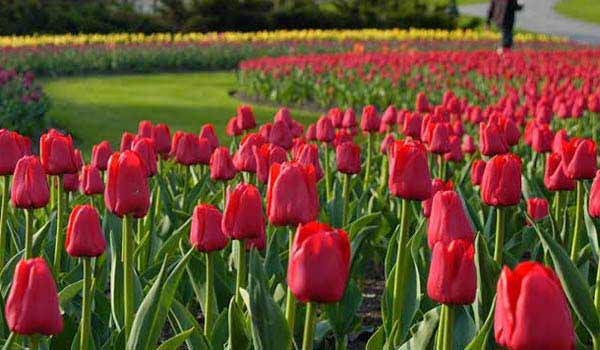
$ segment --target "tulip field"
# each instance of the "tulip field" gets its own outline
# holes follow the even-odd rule
[[[193,35],[187,37],[99,36],[0,38],[9,59],[27,66],[38,46],[64,58],[65,40],[80,40],[78,49],[93,58],[92,50],[108,50],[106,45],[129,45],[147,48],[182,43],[232,45],[281,45],[237,56],[239,93],[245,99],[282,106],[267,121],[259,124],[255,107],[243,101],[228,115],[205,115],[195,130],[177,130],[148,116],[133,130],[119,130],[120,144],[99,139],[90,150],[79,147],[76,131],[62,125],[40,131],[39,139],[25,121],[19,131],[0,128],[0,346],[4,349],[63,350],[125,349],[130,350],[357,350],[600,350],[600,176],[597,147],[600,112],[600,49],[549,38],[523,36],[517,51],[499,53],[491,49],[490,38],[417,37],[413,50],[377,31],[365,31],[362,39],[355,33],[303,33],[262,33],[259,41],[240,33]],[[18,64],[0,73],[0,87],[10,82],[31,99],[20,101],[18,111],[49,103],[28,74],[18,72]],[[109,70],[86,63],[73,71],[54,66],[47,75]],[[316,118],[299,117],[294,108],[307,108]],[[293,41],[305,49],[295,52],[284,46]]]

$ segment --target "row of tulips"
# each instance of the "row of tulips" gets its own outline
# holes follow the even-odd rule
[[[5,302],[6,348],[14,347],[18,337],[29,348],[45,347],[154,349],[186,346],[191,349],[279,349],[327,347],[323,334],[333,336],[337,350],[346,348],[350,335],[361,331],[356,315],[362,299],[360,286],[370,263],[383,266],[386,283],[381,296],[382,321],[365,346],[369,349],[485,349],[496,344],[511,349],[573,349],[576,344],[600,349],[600,288],[592,299],[589,286],[599,282],[597,233],[592,219],[600,214],[600,182],[594,133],[583,129],[583,122],[592,122],[598,88],[595,76],[586,75],[586,84],[559,84],[564,94],[557,95],[559,83],[525,89],[523,109],[518,89],[511,89],[483,110],[448,91],[439,105],[431,105],[426,94],[419,94],[412,110],[389,107],[381,116],[373,105],[363,108],[359,123],[353,111],[334,108],[305,130],[284,107],[269,122],[258,127],[251,107],[242,105],[228,123],[229,146],[220,143],[211,125],[204,125],[199,135],[178,131],[171,136],[168,126],[141,121],[137,135],[124,132],[118,153],[105,141],[93,147],[90,165],[86,165],[70,137],[54,129],[41,136],[39,157],[32,155],[30,141],[6,129],[0,133],[4,182],[0,251],[10,253],[2,260],[2,290],[9,292]],[[562,116],[550,106],[571,96],[582,112]],[[549,216],[548,192],[554,192],[553,215]],[[202,310],[203,332],[193,310]],[[62,221],[68,209],[72,211],[67,224]],[[591,190],[586,194],[586,181],[593,179]],[[54,239],[46,238],[51,227],[55,229]],[[527,199],[526,211],[520,206],[523,196]],[[64,251],[81,262],[63,257]],[[577,188],[575,200],[568,195]],[[582,236],[584,223],[589,237]],[[554,133],[556,124],[565,127]]]

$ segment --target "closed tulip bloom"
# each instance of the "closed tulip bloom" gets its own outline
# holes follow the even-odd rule
[[[99,215],[95,208],[90,205],[76,205],[73,209],[69,218],[66,237],[65,246],[67,252],[70,256],[77,257],[96,257],[102,255],[106,248],[106,242],[101,228]]]
[[[433,198],[431,213],[427,226],[427,234],[429,247],[433,248],[436,243],[441,241],[447,244],[456,239],[462,239],[471,242],[474,240],[474,233],[469,220],[467,217],[462,200],[458,194],[452,190],[437,192]]]
[[[204,252],[209,252],[221,250],[227,246],[228,240],[221,229],[222,216],[221,212],[215,207],[209,204],[200,204],[195,207],[192,216],[192,220],[189,239],[191,244],[197,251]]]
[[[240,146],[236,152],[233,157],[233,161],[234,165],[238,171],[243,171],[252,173],[256,173],[257,167],[255,156],[253,151],[254,147],[259,147],[267,141],[264,138],[258,134],[248,134],[241,140]]]
[[[316,124],[312,123],[308,125],[305,136],[307,140],[311,141],[315,141],[317,140],[316,135]]]
[[[428,218],[430,217],[431,213],[432,203],[436,193],[440,191],[450,191],[454,189],[453,183],[450,179],[446,184],[442,179],[432,179],[432,188],[431,197],[427,199],[422,202],[423,215]]]
[[[419,92],[416,98],[415,105],[415,110],[420,113],[426,113],[430,111],[431,109],[428,100],[426,96],[423,92]]]
[[[139,122],[138,127],[138,136],[150,138],[152,137],[152,132],[153,126],[151,122],[147,120],[143,120]]]
[[[292,120],[290,128],[290,132],[292,136],[292,138],[297,138],[302,136],[304,132],[304,126],[300,123],[294,120]]]
[[[237,172],[235,168],[231,157],[229,151],[228,147],[220,147],[215,150],[211,156],[210,163],[210,173],[211,179],[216,180],[221,180],[226,181],[234,178]]]
[[[368,105],[363,108],[362,114],[361,123],[360,127],[363,132],[371,133],[375,133],[379,131],[380,120],[375,107],[371,105]]]
[[[512,206],[518,204],[521,198],[522,193],[521,188],[521,171],[522,163],[520,158],[514,154],[496,155],[487,162],[481,183],[481,187],[480,191],[484,203],[491,206]]]
[[[353,143],[349,142],[344,143],[340,144],[336,147],[336,156],[337,170],[342,173],[347,174],[357,174],[361,172],[361,150],[359,146]]]
[[[354,142],[353,138],[353,134],[352,134],[347,130],[349,129],[340,129],[336,131],[335,138],[332,144],[333,147],[337,147],[337,145],[347,142]]]
[[[316,176],[314,168],[310,165],[305,166],[295,162],[285,162],[284,164],[272,164],[269,175],[269,182],[267,192],[267,215],[270,223],[276,226],[294,226],[302,223],[306,223],[317,219],[319,212],[319,203],[316,182]]]
[[[495,339],[498,344],[509,349],[548,350],[573,350],[575,346],[573,323],[569,306],[559,280],[554,272],[548,267],[536,262],[522,262],[512,272],[509,267],[504,267],[497,284],[497,292],[494,321]]]
[[[404,141],[398,141],[392,144],[389,149],[389,173],[388,186],[391,194],[404,199],[417,200],[421,201],[431,197],[431,180],[426,151],[424,147],[421,143],[414,141],[406,140]]]
[[[74,155],[77,169],[80,171],[85,163],[81,152],[79,149],[75,148],[74,151]]]
[[[387,134],[382,141],[380,147],[380,152],[383,154],[387,155],[390,145],[394,143],[396,141],[393,135],[394,134],[389,133],[391,134]]]
[[[315,170],[316,180],[319,181],[324,175],[323,171],[320,164],[319,151],[318,147],[314,144],[305,144],[301,146],[297,156],[294,160],[300,164],[307,165],[312,165]]]
[[[562,148],[562,159],[565,165],[565,172],[568,177],[575,180],[590,179],[594,178],[597,168],[597,154],[595,142],[589,139],[584,139],[574,138],[568,142],[563,141]]]
[[[594,179],[590,190],[588,210],[591,217],[600,217],[600,171],[597,171],[596,175]]]
[[[257,237],[244,240],[245,249],[247,250],[254,249],[261,251],[265,250],[266,248],[266,235],[264,231],[264,229]]]
[[[451,127],[449,123],[429,123],[429,136],[430,134],[429,143],[429,151],[436,154],[443,154],[448,152],[451,150],[450,143],[450,137],[452,133]]]
[[[566,130],[564,129],[559,129],[555,134],[552,143],[552,152],[562,154],[562,149],[563,141],[569,142],[569,137]]]
[[[269,142],[276,145],[281,147],[286,150],[288,150],[292,147],[293,143],[292,139],[293,139],[289,128],[287,124],[283,121],[276,121],[273,125],[273,127],[269,136]]]
[[[464,153],[471,154],[475,153],[476,150],[473,137],[469,135],[465,135],[463,139],[462,146],[461,144],[461,149]]]
[[[233,191],[229,193],[221,224],[222,232],[231,239],[242,240],[256,238],[264,234],[265,226],[262,205],[262,200],[259,191],[252,184],[239,183]]]
[[[237,121],[237,117],[233,117],[229,119],[229,120],[226,127],[226,134],[231,137],[233,137],[238,136],[242,134],[242,130],[238,127]]]
[[[343,128],[353,128],[357,126],[356,116],[354,111],[352,108],[348,108],[344,113],[343,121],[342,124]]]
[[[252,108],[251,106],[245,105],[240,105],[237,110],[237,125],[239,129],[243,131],[252,129],[256,127],[256,123]]]
[[[145,167],[147,171],[147,176],[151,177],[157,174],[157,157],[155,151],[154,143],[152,139],[138,136],[132,144],[132,150],[138,153],[138,154],[144,162]]]
[[[0,153],[0,175],[4,176],[13,174],[18,160],[30,153],[27,148],[27,144],[22,136],[15,132],[4,129],[0,129],[0,150],[3,150]]]
[[[540,100],[537,105],[535,111],[535,118],[537,122],[546,124],[550,124],[551,123],[553,114],[551,106],[546,103],[545,101],[541,100]]]
[[[531,146],[534,151],[538,153],[546,153],[551,152],[552,148],[552,142],[554,138],[554,134],[550,128],[547,124],[538,125],[532,129],[531,140]]]
[[[171,151],[172,155],[174,156],[177,163],[188,166],[193,165],[200,164],[203,157],[198,137],[194,134],[177,131],[174,136]]]
[[[77,173],[77,167],[74,155],[74,151],[71,136],[66,136],[53,129],[47,133],[42,135],[40,139],[40,159],[45,171],[49,175],[60,175],[68,173]]]
[[[169,127],[165,124],[158,124],[153,127],[152,132],[152,140],[154,141],[154,145],[156,153],[163,155],[167,155],[170,151],[171,145],[171,136]]]
[[[562,161],[561,155],[557,153],[552,153],[547,159],[545,172],[544,177],[544,184],[546,188],[550,191],[571,191],[575,189],[576,185],[575,181],[567,177],[565,170],[565,165]]]
[[[30,209],[42,208],[48,204],[50,198],[47,180],[43,167],[37,157],[33,156],[25,156],[18,161],[16,165],[11,187],[11,202],[13,206],[17,208]]]
[[[316,132],[317,140],[319,141],[328,143],[334,140],[335,136],[335,130],[330,120],[327,116],[321,116],[317,122],[316,128]]]
[[[459,137],[453,135],[449,137],[450,151],[444,154],[444,159],[445,161],[456,162],[462,162],[463,158],[464,158],[463,153],[461,147],[461,142]]]
[[[336,107],[334,107],[329,110],[327,114],[331,121],[333,126],[338,129],[343,127],[343,123],[344,113],[340,108]]]
[[[259,129],[258,133],[266,140],[269,140],[270,136],[273,126],[273,124],[269,123],[264,123]]]
[[[79,175],[76,173],[72,174],[64,174],[62,180],[62,187],[65,192],[74,192],[78,191],[79,187]]]
[[[509,146],[506,140],[505,135],[498,126],[494,123],[491,122],[487,124],[480,122],[479,135],[479,146],[480,152],[484,155],[489,156],[493,156],[499,154],[504,154],[509,152]]]
[[[288,108],[283,107],[278,110],[273,118],[274,122],[281,121],[283,121],[291,130],[293,123],[293,118]]]
[[[279,164],[287,161],[287,155],[286,151],[281,147],[270,143],[268,144],[264,144],[259,147],[254,147],[253,150],[256,162],[256,173],[258,178],[261,183],[267,183],[269,174],[269,171],[272,164],[279,163]]]
[[[412,137],[416,139],[421,139],[421,131],[423,119],[420,113],[415,112],[413,113],[407,113],[404,121],[402,133],[408,137]]]
[[[527,207],[527,213],[534,221],[538,221],[544,218],[549,215],[549,206],[548,201],[544,198],[529,198],[526,203]]]
[[[212,124],[206,124],[202,126],[199,136],[199,138],[207,140],[211,148],[211,153],[219,146],[219,142],[218,138],[215,133],[214,128]]]
[[[147,176],[147,172],[143,161],[136,151],[126,151],[121,153],[119,152],[114,153],[109,160],[107,182],[104,197],[106,206],[109,211],[121,218],[126,215],[133,215],[134,218],[141,218],[145,216],[148,210],[150,202],[150,197]]]
[[[125,152],[123,151],[131,150],[131,145],[135,137],[135,135],[131,133],[125,131],[122,135],[121,139],[120,148],[120,152]]]
[[[379,132],[384,133],[388,131],[391,131],[391,127],[395,125],[396,124],[397,114],[396,108],[392,105],[391,105],[387,107],[387,108],[384,112],[381,118],[380,123]]]
[[[208,139],[204,138],[198,138],[198,164],[209,165],[210,161],[210,158],[214,149],[213,148]]]
[[[481,183],[485,169],[487,163],[483,160],[476,160],[472,162],[471,171],[471,182],[473,186],[477,186],[482,184]]]
[[[333,303],[342,299],[346,289],[350,266],[350,244],[346,232],[340,229],[334,229],[324,224],[316,222],[311,222],[304,225],[300,225],[297,230],[290,253],[287,278],[288,285],[297,300],[304,302]]]
[[[104,191],[104,184],[99,170],[91,165],[85,165],[82,169],[80,176],[80,190],[83,194],[87,195],[91,195],[102,194]]]
[[[587,104],[590,112],[599,113],[600,113],[600,93],[596,94],[593,94],[588,96]]]
[[[427,294],[433,300],[440,303],[448,305],[469,305],[475,300],[477,285],[477,279],[474,261],[474,248],[472,242],[459,239],[446,243],[439,240],[432,249],[432,255],[427,284]]]
[[[506,141],[509,146],[513,146],[519,143],[520,136],[520,131],[516,123],[509,118],[505,117],[501,117],[503,118],[499,118],[499,126],[505,136]]]
[[[106,170],[108,161],[113,152],[109,142],[105,140],[98,144],[92,147],[92,153],[91,164],[97,168],[102,171]]]
[[[63,329],[63,323],[60,311],[57,288],[51,272],[43,258],[38,257],[27,260],[20,260],[16,266],[12,285],[5,306],[5,316],[7,325],[10,331],[22,335],[32,335],[36,334],[53,335],[61,333]]]

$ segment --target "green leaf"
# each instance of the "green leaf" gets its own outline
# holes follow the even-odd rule
[[[428,349],[430,344],[432,344],[435,337],[437,327],[438,327],[440,315],[440,306],[430,310],[423,316],[423,320],[416,325],[416,329],[410,339],[399,348],[399,350],[417,350]]]
[[[120,230],[111,229],[110,232],[110,244],[111,266],[110,286],[111,298],[111,307],[113,320],[118,331],[121,330],[124,324],[124,310],[121,302],[123,299],[123,273],[120,250],[121,242],[120,236],[119,234]]]
[[[243,314],[237,305],[234,298],[232,298],[229,305],[228,318],[229,337],[228,338],[228,350],[244,350],[248,349],[250,344],[248,338],[245,328],[245,323]]]
[[[488,339],[490,330],[492,329],[495,311],[494,309],[495,303],[495,299],[494,299],[491,306],[487,317],[484,323],[471,341],[466,347],[465,350],[486,350],[487,344]]]
[[[356,284],[353,280],[349,280],[343,299],[340,302],[322,305],[322,307],[337,337],[341,338],[349,334],[356,322],[356,315],[359,308],[362,303],[362,293]]]
[[[600,255],[599,250],[598,234],[596,226],[594,220],[590,217],[588,209],[588,202],[587,199],[584,203],[584,207],[583,214],[587,233],[594,256],[598,260]]]
[[[484,236],[478,234],[475,240],[475,263],[477,275],[477,286],[476,303],[474,304],[476,325],[480,328],[483,324],[483,320],[489,312],[491,303],[496,291],[496,283],[497,275],[499,271],[489,252]]]
[[[385,330],[383,326],[382,326],[377,329],[369,339],[366,345],[366,350],[381,350],[384,348],[385,342]]]
[[[188,338],[190,337],[192,333],[195,329],[191,328],[178,334],[174,336],[167,340],[158,347],[158,350],[174,350],[178,349],[181,344]]]
[[[464,350],[471,340],[475,335],[476,331],[474,322],[467,310],[465,306],[453,306],[454,310],[453,337],[453,350]]]
[[[58,293],[59,301],[61,308],[63,309],[65,308],[65,304],[68,302],[82,290],[83,284],[83,280],[80,280],[76,282],[69,285],[64,288]]]
[[[228,310],[226,309],[221,312],[216,319],[212,334],[210,335],[210,339],[211,349],[215,350],[219,350],[224,348],[225,343],[227,342],[228,336]]]
[[[590,291],[585,280],[562,247],[551,237],[540,230],[534,221],[533,225],[545,248],[551,255],[555,270],[560,280],[565,293],[575,313],[593,337],[600,334],[600,323]],[[529,220],[533,221],[529,216]]]
[[[165,255],[169,254],[173,254],[177,249],[179,241],[183,238],[189,233],[189,229],[191,224],[191,216],[181,226],[172,233],[163,244],[155,255],[154,258],[155,261],[159,261],[163,259]]]
[[[189,350],[209,350],[210,347],[206,338],[203,333],[201,328],[196,319],[179,301],[175,299],[172,304],[169,317],[170,323],[172,328],[179,332],[181,332],[186,329],[194,329],[194,331],[185,341]]]

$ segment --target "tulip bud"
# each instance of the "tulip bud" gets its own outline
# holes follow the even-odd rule
[[[328,118],[331,120],[333,127],[338,129],[343,128],[343,121],[344,115],[343,111],[339,108],[335,107],[330,109],[327,114]]]
[[[77,173],[73,173],[75,174],[64,174],[62,178],[62,187],[65,192],[74,192],[78,191],[79,187],[79,177]]]
[[[590,190],[589,199],[588,211],[591,217],[596,217],[594,218],[600,217],[600,171],[597,171]]]
[[[319,154],[319,150],[316,144],[305,144],[300,147],[297,156],[294,160],[298,163],[304,165],[312,165],[315,170],[316,180],[319,181],[324,175],[323,171],[320,164]]]
[[[431,196],[431,180],[426,151],[424,147],[421,143],[414,141],[407,140],[403,141],[397,141],[389,147],[389,173],[388,186],[392,195],[406,199],[423,201]]]
[[[200,142],[197,136],[191,133],[188,133],[177,131],[174,136],[171,148],[171,153],[175,158],[176,162],[183,165],[192,165],[201,164],[201,162],[205,156],[206,150],[201,150]],[[204,141],[204,145],[210,148],[210,145]]]
[[[291,130],[293,123],[293,119],[289,110],[288,108],[282,107],[276,113],[274,117],[274,122],[280,121],[284,122]]]
[[[228,242],[227,237],[223,234],[221,226],[222,218],[221,212],[214,206],[207,204],[198,204],[195,208],[193,212],[189,238],[191,244],[197,251],[206,252],[221,250],[227,246]]]
[[[12,286],[5,305],[5,314],[6,322],[10,331],[22,335],[32,335],[36,334],[55,335],[61,333],[63,329],[62,317],[60,312],[57,288],[51,272],[43,258],[39,257],[27,260],[20,260],[16,266]]]
[[[77,169],[79,170],[77,171],[81,170],[81,169],[85,163],[81,152],[79,149],[75,148],[74,151],[74,155]]]
[[[485,169],[487,163],[483,160],[476,160],[472,163],[471,170],[471,182],[473,186],[477,186],[482,184],[481,183]]]
[[[42,166],[37,157],[33,156],[25,156],[18,161],[16,165],[11,187],[11,201],[13,206],[17,208],[30,209],[42,208],[48,204],[50,197],[47,179]]]
[[[402,133],[407,137],[412,137],[416,139],[421,139],[421,131],[423,120],[422,115],[417,112],[413,113],[407,113],[404,121]]]
[[[547,124],[540,124],[542,125],[537,125],[532,129],[531,140],[531,145],[533,150],[538,153],[546,153],[551,152],[552,148],[552,142],[554,138],[554,134]]]
[[[347,174],[357,174],[361,172],[361,151],[359,146],[351,142],[345,142],[336,146],[336,154],[337,170],[342,173]]]
[[[518,204],[521,198],[522,193],[521,188],[521,159],[517,156],[511,153],[507,154],[494,156],[491,160],[487,162],[481,183],[481,187],[480,191],[484,203],[491,206],[512,206]]]
[[[500,117],[498,123],[499,127],[505,135],[505,140],[509,146],[513,146],[519,143],[520,135],[520,131],[517,125],[509,118],[505,117]]]
[[[380,147],[380,152],[385,155],[389,154],[388,153],[388,149],[392,143],[393,143],[396,141],[393,134],[387,134],[383,140],[382,141]]]
[[[92,158],[90,164],[102,171],[106,170],[108,161],[113,152],[110,145],[109,141],[102,141],[101,143],[93,146],[92,149]]]
[[[312,123],[310,125],[309,123],[307,130],[306,129],[306,134],[305,136],[307,140],[311,141],[315,141],[317,140],[316,135],[316,124]]]
[[[492,122],[488,123],[489,124],[480,123],[479,134],[479,146],[480,152],[484,155],[489,156],[493,156],[499,154],[504,154],[509,152],[509,147],[504,134],[496,124]]]
[[[107,181],[104,198],[107,209],[114,214],[121,218],[126,215],[132,215],[136,218],[141,218],[145,216],[149,208],[150,198],[147,176],[147,171],[143,161],[140,157],[137,152],[131,151],[116,152],[109,158]]]
[[[171,145],[171,136],[169,127],[165,124],[159,124],[154,126],[152,130],[152,139],[154,142],[155,151],[159,154],[163,155],[167,155],[170,151]]]
[[[237,121],[237,117],[232,117],[228,122],[226,128],[226,134],[231,137],[233,137],[238,136],[242,134],[242,130],[238,127]]]
[[[267,192],[267,216],[272,225],[279,226],[293,226],[315,220],[317,219],[319,212],[319,205],[315,171],[312,165],[305,166],[294,162],[286,162],[281,165],[277,163],[271,166],[269,177],[269,182]]]
[[[243,131],[252,129],[256,127],[256,123],[252,108],[252,106],[242,105],[237,108],[237,125],[239,129]]]
[[[570,310],[559,280],[554,272],[549,268],[537,262],[522,262],[512,272],[508,267],[504,267],[498,282],[494,321],[494,326],[496,342],[500,345],[512,349],[537,349],[570,350],[575,348],[573,323]]]
[[[273,127],[269,136],[269,142],[282,148],[289,151],[293,144],[292,140],[292,136],[289,128],[287,124],[283,121],[276,121],[273,125]]]
[[[427,199],[422,202],[423,215],[428,218],[430,217],[431,213],[432,203],[436,193],[440,191],[449,191],[453,190],[454,186],[452,181],[450,180],[446,183],[441,179],[432,179],[432,189],[431,196]]]
[[[282,163],[287,161],[287,153],[283,148],[273,144],[266,143],[258,147],[254,147],[253,150],[256,162],[256,173],[258,178],[261,183],[267,183],[270,169],[272,164],[278,163]]]
[[[151,122],[147,120],[143,120],[139,122],[138,127],[138,136],[149,138],[151,138],[152,134],[153,126]]]
[[[199,136],[200,139],[205,139],[207,140],[209,145],[210,145],[210,155],[218,146],[219,148],[219,141],[215,133],[214,128],[212,124],[206,124],[202,126]]]
[[[438,123],[430,122],[428,126],[429,132],[429,151],[436,154],[442,154],[446,153],[450,151],[450,137],[452,133],[451,127],[449,123]]]
[[[433,300],[440,303],[448,305],[466,305],[471,304],[475,300],[477,285],[477,279],[474,261],[474,248],[472,242],[459,239],[455,239],[447,243],[440,241],[435,244],[433,248],[431,263],[427,284],[427,294]]]
[[[590,179],[594,178],[597,168],[596,161],[597,154],[595,142],[589,139],[585,139],[573,138],[570,142],[563,141],[562,146],[562,159],[565,165],[565,172],[568,177],[575,180]]]
[[[563,141],[569,142],[569,137],[565,129],[559,129],[555,134],[552,143],[552,152],[555,153],[562,154],[562,149]]]
[[[427,228],[428,243],[430,248],[433,248],[436,243],[441,241],[448,245],[452,240],[461,239],[470,242],[474,241],[474,233],[469,220],[467,217],[463,203],[460,197],[455,191],[450,190],[448,191],[439,191],[433,198],[431,213],[428,221]]]
[[[262,144],[266,143],[265,139],[258,134],[248,134],[241,140],[240,146],[236,152],[233,157],[233,163],[237,170],[238,171],[243,171],[252,173],[256,173],[257,169],[257,166],[253,150],[255,147],[259,148]]]
[[[45,171],[49,175],[61,175],[67,173],[77,173],[77,167],[72,142],[71,136],[66,136],[53,129],[47,133],[42,135],[40,139],[40,159]]]
[[[361,131],[368,133],[375,133],[379,131],[380,120],[375,107],[371,105],[363,107],[361,122]]]
[[[317,140],[328,143],[334,140],[335,136],[335,131],[331,122],[326,116],[319,117],[316,127],[316,132]]]
[[[549,215],[549,206],[548,201],[544,198],[529,198],[526,203],[527,207],[527,213],[534,221],[538,221],[544,218]]]
[[[452,135],[451,137],[450,135],[449,141],[450,151],[444,154],[444,160],[446,161],[457,162],[462,162],[462,161],[464,157],[462,152],[460,138],[457,136]]]
[[[568,178],[565,172],[565,165],[562,161],[561,155],[557,153],[552,153],[547,159],[545,172],[544,177],[544,184],[549,191],[571,191],[575,189],[576,185],[575,181]]]
[[[0,148],[3,152],[0,152],[0,175],[4,176],[13,174],[18,160],[27,155],[30,154],[30,149],[28,149],[27,143],[22,136],[15,132],[4,129],[0,129]]]
[[[221,180],[226,181],[234,178],[237,172],[233,164],[229,151],[228,147],[220,147],[215,150],[211,156],[210,163],[210,173],[211,179],[216,180]]]
[[[340,301],[343,297],[346,288],[350,266],[350,244],[346,232],[340,229],[334,229],[324,224],[316,222],[311,222],[299,226],[295,236],[289,258],[287,279],[288,285],[295,298],[303,302],[309,302],[330,303]]]
[[[157,174],[157,157],[155,151],[154,143],[152,139],[148,138],[142,137],[137,136],[134,140],[132,144],[132,150],[138,153],[138,154],[143,161],[146,169],[147,176],[151,177]]]
[[[270,139],[270,135],[273,127],[273,124],[266,122],[268,123],[265,123],[260,127],[258,132],[265,140],[269,140]]]
[[[125,152],[123,151],[131,150],[131,144],[136,136],[131,133],[125,131],[122,135],[121,139],[120,148],[120,152]]]
[[[91,165],[85,165],[82,169],[79,181],[80,183],[80,191],[84,194],[89,196],[90,195],[102,194],[104,191],[104,184],[99,170]]]
[[[65,244],[66,250],[69,255],[75,257],[96,257],[102,255],[106,248],[106,242],[101,227],[98,213],[95,208],[90,205],[78,205],[74,207],[69,219]]]
[[[224,211],[221,226],[223,233],[231,239],[239,240],[256,238],[264,234],[265,226],[263,214],[262,201],[259,191],[252,185],[243,183],[239,183],[233,191],[228,196],[225,210]]]
[[[344,127],[342,128],[353,128],[357,126],[356,117],[354,110],[352,108],[348,108],[344,113],[342,126]]]
[[[420,113],[426,113],[430,111],[431,109],[427,98],[423,92],[419,92],[416,98],[415,105],[415,110]]]
[[[396,124],[397,112],[394,106],[393,105],[389,105],[382,115],[380,122],[379,131],[380,133],[384,133],[392,130],[392,127]]]
[[[473,154],[474,153],[476,149],[475,148],[473,137],[469,135],[466,135],[463,139],[462,145],[461,146],[461,150],[465,153],[469,154]]]

